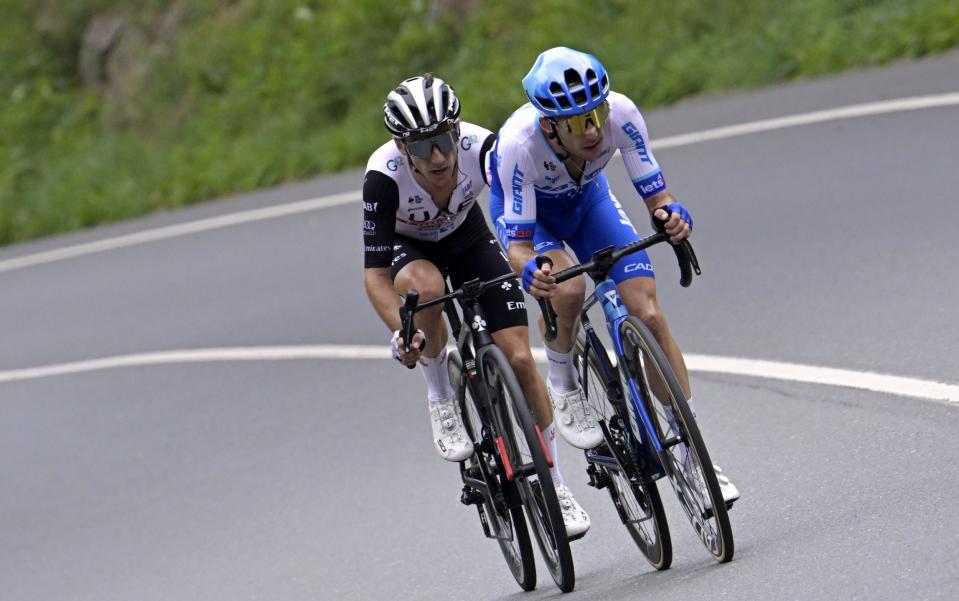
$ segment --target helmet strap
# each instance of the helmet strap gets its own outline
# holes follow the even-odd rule
[[[572,157],[571,153],[567,150],[560,137],[556,126],[556,122],[552,119],[547,119],[551,129],[551,132],[546,134],[548,139],[554,140],[559,147],[565,152],[565,156],[561,156],[557,155],[560,160],[565,161]]]

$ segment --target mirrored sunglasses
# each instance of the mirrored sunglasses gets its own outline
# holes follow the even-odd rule
[[[437,133],[429,137],[420,139],[408,139],[403,142],[410,156],[421,159],[428,159],[432,156],[433,148],[438,148],[441,153],[445,155],[449,153],[455,148],[459,136],[457,129],[452,129],[441,133]]]
[[[597,129],[601,128],[607,119],[610,111],[608,101],[605,101],[589,112],[556,120],[557,123],[566,125],[568,131],[576,135],[582,135],[586,130],[590,121]]]

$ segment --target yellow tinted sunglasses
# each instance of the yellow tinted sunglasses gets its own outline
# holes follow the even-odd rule
[[[565,124],[569,132],[578,135],[582,135],[586,130],[590,121],[598,129],[602,127],[609,115],[610,110],[608,101],[605,101],[591,111],[581,114],[555,120],[556,123]]]

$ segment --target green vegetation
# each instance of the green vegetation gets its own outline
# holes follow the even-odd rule
[[[700,92],[750,87],[940,51],[959,44],[959,3],[954,0],[630,0],[580,1],[413,0],[405,4],[378,0],[0,0],[0,244],[63,231],[365,163],[372,150],[387,139],[380,112],[386,93],[402,78],[429,70],[450,81],[464,101],[464,117],[494,129],[525,99],[519,82],[541,49],[560,44],[594,52],[610,70],[614,88],[631,96],[645,109]],[[121,16],[124,29],[109,52],[84,55],[84,36],[94,17]],[[81,76],[81,63],[94,76]]]

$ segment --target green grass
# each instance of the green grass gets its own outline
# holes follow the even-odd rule
[[[520,82],[539,51],[560,43],[595,53],[610,71],[614,88],[632,97],[645,109],[704,92],[747,88],[941,51],[959,45],[959,3],[954,0],[719,0],[575,1],[415,0],[404,4],[375,0],[192,0],[188,2],[116,0],[0,0],[0,169],[0,245],[46,235],[363,164],[373,149],[387,139],[380,112],[387,91],[403,78],[429,69],[452,83],[464,102],[464,117],[494,129],[525,99]],[[143,45],[137,56],[138,71],[107,92],[83,87],[77,68],[82,33],[93,15],[110,12],[147,27],[172,4],[183,9],[172,44]]]

